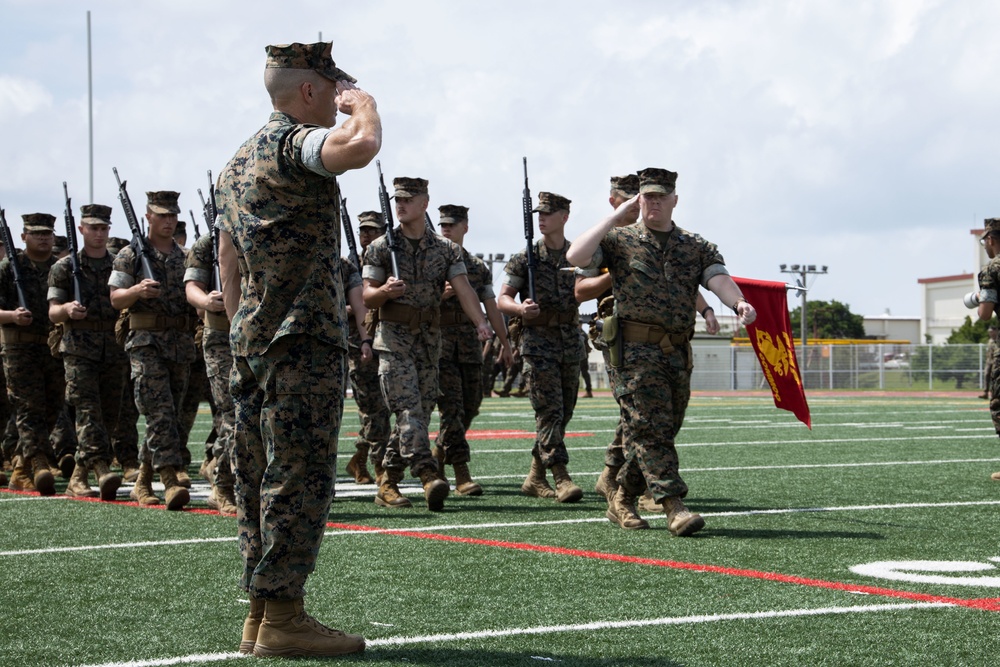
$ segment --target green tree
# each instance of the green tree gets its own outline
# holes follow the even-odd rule
[[[980,360],[979,351],[975,345],[988,343],[988,328],[991,322],[995,324],[995,320],[973,322],[970,316],[966,316],[963,324],[948,337],[946,344],[933,346],[933,361],[929,357],[931,351],[929,346],[922,346],[916,350],[911,360],[913,370],[926,372],[932,364],[934,380],[955,381],[955,389],[963,389],[966,383],[978,386],[980,374],[979,366]]]
[[[861,339],[865,337],[863,317],[850,312],[849,306],[834,300],[828,301],[808,301],[806,310],[807,322],[807,338],[844,339]],[[790,316],[793,332],[801,333],[801,305],[790,311]]]
[[[963,324],[952,332],[947,340],[948,344],[969,344],[988,343],[989,339],[988,333],[988,329],[991,323],[996,325],[996,320],[992,319],[983,321],[977,320],[974,324],[970,316],[966,316]]]

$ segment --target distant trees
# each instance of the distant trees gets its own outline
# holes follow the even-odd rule
[[[962,389],[967,382],[978,388],[980,379],[980,359],[979,350],[972,345],[987,343],[989,339],[988,333],[989,321],[979,321],[973,322],[971,316],[966,316],[964,323],[947,338],[946,345],[933,346],[933,379],[944,381],[951,380],[955,381],[955,389]],[[929,356],[931,352],[929,345],[916,348],[911,360],[912,369],[926,372],[931,363]]]
[[[806,310],[807,328],[807,338],[844,339],[861,339],[865,337],[863,317],[850,312],[849,306],[835,300],[827,301],[808,301]],[[801,305],[790,311],[790,318],[793,332],[801,334]]]

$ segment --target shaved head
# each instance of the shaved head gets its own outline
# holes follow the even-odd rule
[[[322,75],[312,70],[287,68],[266,68],[264,76],[265,87],[271,99],[273,106],[293,100],[297,95],[301,85],[307,82],[316,83],[323,79]]]

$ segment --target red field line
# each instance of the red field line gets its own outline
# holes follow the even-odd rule
[[[925,602],[942,603],[1000,613],[1000,598],[966,599],[919,593],[894,589],[809,578],[772,572],[640,557],[535,544],[463,537],[431,533],[400,530],[388,530],[367,526],[331,522],[326,525],[331,528],[363,532],[376,531],[390,535],[524,551],[530,551],[550,554],[692,571],[763,580],[863,594]]]
[[[517,430],[470,430],[465,433],[466,440],[507,439],[534,439],[537,433],[533,431]],[[586,432],[567,432],[564,438],[590,437],[595,434]],[[358,432],[348,432],[344,435],[348,437],[354,437],[358,436]],[[438,432],[429,432],[429,437],[432,439],[438,435]]]

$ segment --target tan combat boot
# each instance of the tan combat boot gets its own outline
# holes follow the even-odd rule
[[[425,470],[420,475],[421,482],[424,490],[426,503],[429,510],[434,511],[442,511],[444,507],[444,500],[448,496],[450,489],[449,484],[441,479],[436,470]]]
[[[381,486],[384,480],[385,476],[385,469],[379,463],[375,463],[374,466],[375,478],[375,482],[376,486]]]
[[[991,480],[996,481],[1000,481],[1000,472],[996,472],[991,474]]]
[[[158,505],[162,502],[153,492],[152,485],[153,472],[151,464],[147,463],[142,463],[139,467],[137,477],[133,488],[130,492],[130,499],[137,502],[140,506],[149,506]]]
[[[76,467],[76,462],[74,456],[71,454],[64,454],[59,460],[57,467],[60,475],[64,479],[70,479]]]
[[[215,485],[215,480],[216,462],[214,458],[210,458],[206,456],[200,465],[199,470],[199,475],[204,479],[210,483],[210,485]]]
[[[437,474],[439,479],[447,483],[449,482],[445,473],[445,452],[443,447],[434,446],[432,449],[432,456],[436,459],[438,466]]]
[[[300,598],[295,600],[266,600],[262,620],[257,633],[253,654],[258,657],[279,656],[311,656],[315,657],[344,655],[364,651],[366,642],[363,637],[346,633],[324,626],[304,611],[302,598]]]
[[[112,471],[107,463],[102,460],[94,460],[91,465],[98,482],[99,494],[102,501],[114,501],[117,496],[117,492],[122,482],[122,478],[116,473]]]
[[[249,598],[250,604],[248,614],[244,622],[241,640],[239,648],[240,653],[246,655],[253,654],[260,626],[262,621],[265,608],[265,600],[251,596]]]
[[[98,492],[91,488],[88,481],[88,468],[84,465],[78,462],[71,474],[65,493],[68,496],[82,498],[95,498],[99,496]]]
[[[237,516],[237,510],[233,488],[232,486],[226,486],[219,484],[213,485],[209,496],[207,499],[207,504],[209,508],[216,510],[223,516]]]
[[[553,478],[556,484],[556,501],[562,503],[571,503],[578,502],[583,496],[583,492],[581,488],[574,483],[567,472],[565,464],[557,464],[552,466],[552,470]]]
[[[375,497],[375,504],[385,507],[392,508],[408,508],[412,507],[411,501],[400,493],[398,486],[403,477],[403,471],[388,469],[383,469],[382,479]]]
[[[179,510],[189,503],[190,499],[190,495],[187,489],[179,481],[177,472],[172,466],[165,466],[159,472],[160,479],[165,488],[165,496],[164,498],[167,510]]]
[[[123,469],[122,478],[126,483],[133,483],[139,478],[140,465],[137,460],[121,463]]]
[[[635,496],[620,486],[609,501],[606,517],[613,523],[617,523],[622,529],[648,529],[650,524],[638,515],[635,506]]]
[[[698,514],[690,512],[679,497],[667,497],[661,502],[667,517],[669,530],[674,536],[684,537],[692,535],[703,528],[705,524],[704,519]]]
[[[647,489],[639,499],[639,509],[644,512],[658,513],[662,513],[664,510],[663,506],[655,501],[652,496],[651,492]]]
[[[43,496],[50,496],[55,494],[55,478],[49,466],[47,457],[43,454],[38,454],[31,458],[33,473],[33,482],[36,490]]]
[[[186,489],[190,489],[192,485],[192,481],[185,467],[174,468],[174,472],[176,476],[178,485]]]
[[[521,491],[524,495],[541,498],[552,498],[556,497],[556,492],[549,484],[546,478],[546,471],[540,459],[537,455],[533,455],[529,474],[522,485]]]
[[[374,481],[367,468],[366,461],[369,451],[367,446],[361,444],[356,450],[349,461],[346,467],[347,473],[353,477],[358,484],[372,484]]]
[[[484,493],[482,487],[472,479],[467,463],[455,463],[453,466],[455,473],[455,489],[457,494],[467,496],[480,496]]]
[[[13,466],[10,478],[8,484],[8,489],[14,491],[25,491],[36,492],[30,473],[30,466],[26,468],[23,457],[19,456],[15,456],[13,460]]]
[[[621,467],[614,467],[606,465],[602,471],[595,485],[595,491],[601,496],[610,502],[614,496],[618,486],[616,477]]]

